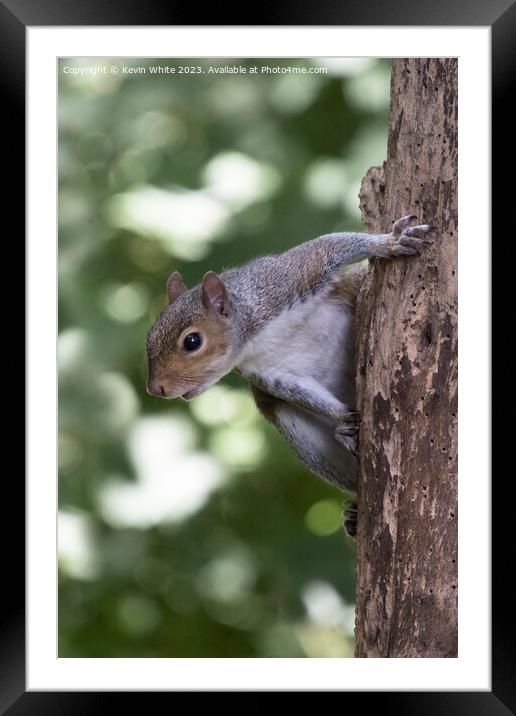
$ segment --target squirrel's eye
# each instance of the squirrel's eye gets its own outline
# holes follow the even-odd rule
[[[186,335],[183,342],[184,349],[189,352],[197,350],[201,346],[202,342],[201,334],[197,332],[193,332]]]

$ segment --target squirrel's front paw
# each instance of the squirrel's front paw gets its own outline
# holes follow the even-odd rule
[[[418,218],[413,215],[407,215],[394,222],[392,232],[389,237],[389,240],[385,246],[387,257],[392,257],[404,255],[419,255],[422,248],[430,242],[429,233],[435,230],[437,227],[426,224],[411,226],[411,222]]]

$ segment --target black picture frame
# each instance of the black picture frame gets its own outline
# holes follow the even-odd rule
[[[243,12],[240,18],[233,6],[216,4],[202,10],[203,23],[198,23],[200,7],[169,2],[130,3],[123,0],[0,0],[0,76],[5,127],[3,135],[4,159],[9,173],[8,212],[16,218],[8,248],[24,246],[20,234],[25,214],[25,42],[27,26],[128,25],[277,25],[490,26],[492,33],[492,167],[512,166],[514,115],[506,109],[511,105],[510,81],[516,69],[516,4],[511,0],[454,0],[435,0],[431,3],[409,0],[379,4],[373,0],[320,0],[316,3],[289,1],[252,7],[253,23]],[[118,708],[120,696],[129,696],[133,707],[142,703],[142,698],[150,698],[153,710],[165,699],[176,698],[176,693],[122,692],[25,692],[25,519],[24,483],[18,459],[16,470],[10,469],[9,488],[4,487],[4,560],[0,639],[0,712],[16,716],[23,714],[94,714]],[[351,701],[359,695],[361,708],[377,708],[381,714],[412,714],[503,715],[516,712],[516,659],[514,655],[513,591],[507,586],[513,521],[499,515],[511,506],[498,482],[493,489],[492,692],[346,692],[346,709],[357,708]],[[502,217],[507,218],[512,183],[499,177],[492,195],[493,237],[498,235],[504,243],[504,256],[512,238],[501,226]],[[479,529],[489,522],[479,514]],[[22,332],[18,318],[11,328]],[[15,395],[13,404],[20,404],[19,395]],[[4,158],[9,151],[13,153],[10,161]],[[10,522],[5,519],[6,512],[13,518]]]

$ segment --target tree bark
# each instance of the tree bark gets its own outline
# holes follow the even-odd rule
[[[363,220],[369,232],[389,232],[392,221],[406,214],[417,214],[418,223],[429,223],[437,227],[433,242],[417,257],[372,261],[359,298],[357,313],[357,404],[360,415],[360,470],[358,490],[356,657],[457,657],[457,59],[395,59],[392,67],[390,120],[387,159],[383,166],[370,168],[362,183],[360,195]]]

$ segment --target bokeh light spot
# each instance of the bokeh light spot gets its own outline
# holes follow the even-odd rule
[[[165,251],[186,261],[195,261],[205,256],[210,242],[218,237],[227,227],[230,213],[222,202],[200,190],[189,190],[178,188],[166,190],[144,185],[131,191],[113,196],[107,203],[107,218],[113,226],[128,229],[148,237],[160,240]]]
[[[104,483],[99,492],[100,509],[105,520],[114,527],[137,527],[142,529],[165,522],[176,522],[184,519],[199,510],[207,501],[213,491],[223,483],[226,474],[219,463],[211,455],[193,450],[196,439],[196,431],[190,419],[177,416],[171,416],[167,418],[143,418],[136,421],[128,437],[128,447],[137,475],[136,483],[128,483],[114,477]]]
[[[361,74],[351,78],[343,83],[343,90],[346,97],[350,102],[361,110],[372,111],[378,111],[388,106],[389,98],[389,93],[388,70],[381,65],[377,65],[375,69],[364,75]]]
[[[139,406],[139,401],[132,385],[123,374],[114,372],[106,372],[99,377],[98,384],[102,401],[102,411],[99,417],[105,426],[111,430],[116,431],[126,427],[132,423],[138,412]]]
[[[245,425],[257,418],[257,410],[249,391],[245,389],[235,389],[219,384],[214,386],[190,403],[190,409],[192,413],[199,422],[209,427],[226,424],[237,425]]]
[[[348,634],[352,634],[354,629],[354,606],[346,602],[332,585],[327,582],[320,580],[315,580],[305,585],[301,595],[306,610],[312,622],[316,624],[340,629]]]
[[[98,563],[91,519],[87,513],[77,510],[58,510],[58,558],[60,570],[77,580],[92,580],[98,576]]]
[[[88,358],[90,342],[90,336],[86,330],[79,328],[68,328],[60,333],[58,339],[57,353],[58,357],[58,366],[61,379],[62,378],[78,369]]]
[[[326,536],[335,532],[341,527],[342,519],[342,506],[334,500],[320,500],[311,506],[305,515],[305,523],[309,531],[318,536]]]
[[[251,554],[242,547],[233,550],[216,558],[205,566],[198,575],[196,582],[199,594],[223,602],[232,602],[244,598],[255,581],[256,573],[254,561]]]
[[[204,168],[203,176],[206,187],[210,194],[222,200],[235,209],[241,209],[252,203],[269,198],[280,186],[280,176],[276,169],[268,165],[259,162],[244,154],[237,152],[224,152],[215,156]]]
[[[148,309],[149,297],[148,291],[143,285],[136,283],[122,285],[116,284],[111,286],[105,291],[105,295],[103,303],[106,313],[115,320],[124,323],[131,323],[142,317]]]
[[[212,452],[221,462],[229,467],[244,469],[250,469],[256,467],[261,461],[265,455],[266,449],[265,437],[260,428],[256,427],[222,428],[214,432],[210,439],[210,448]]]
[[[152,632],[158,627],[161,622],[163,617],[162,612],[157,603],[152,599],[140,594],[132,594],[123,597],[119,604],[118,611],[118,615],[121,627],[126,633],[134,637],[142,637]]]
[[[281,76],[276,79],[271,91],[270,96],[271,103],[280,111],[286,114],[294,114],[302,111],[308,108],[312,103],[319,92],[322,85],[325,81],[325,75],[312,75],[308,77],[304,75],[290,75],[286,74]]]
[[[347,182],[349,181],[349,173],[346,169],[346,165],[343,161],[335,159],[324,159],[312,163],[308,169],[305,178],[304,186],[305,192],[309,199],[315,204],[323,208],[329,208],[337,205],[341,202]]]

